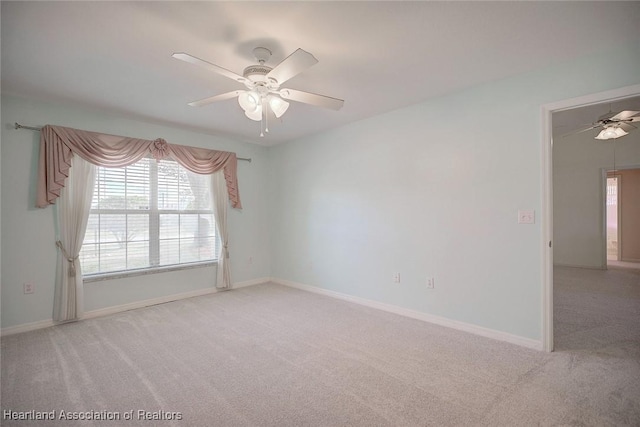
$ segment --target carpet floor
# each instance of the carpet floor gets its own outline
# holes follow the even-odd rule
[[[1,338],[1,389],[2,425],[195,426],[640,426],[640,272],[629,270],[598,271],[558,268],[555,272],[555,307],[556,353],[544,353],[275,284],[265,284],[165,304]],[[10,416],[34,416],[52,411],[56,420],[34,421],[10,420]],[[94,419],[74,422],[69,417]],[[115,421],[98,418],[120,417]]]

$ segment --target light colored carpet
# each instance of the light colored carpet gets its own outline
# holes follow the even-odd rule
[[[477,426],[584,425],[603,426],[640,425],[640,344],[638,322],[640,315],[640,274],[616,273],[617,289],[611,295],[598,289],[599,276],[584,270],[559,269],[556,273],[557,341],[558,352],[547,354],[274,284],[260,285],[2,338],[2,409],[16,411],[110,411],[122,413],[132,410],[181,412],[181,421],[137,421],[134,411],[134,421],[32,422],[2,420],[2,425],[32,425],[325,426]],[[573,303],[585,304],[585,311]]]

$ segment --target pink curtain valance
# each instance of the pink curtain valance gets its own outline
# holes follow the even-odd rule
[[[134,163],[150,154],[158,160],[170,157],[190,171],[200,174],[211,174],[223,169],[229,197],[233,208],[241,208],[237,177],[237,158],[236,153],[170,144],[162,139],[148,140],[109,135],[58,126],[46,125],[41,129],[40,154],[38,172],[38,186],[36,206],[42,208],[54,203],[63,188],[71,166],[71,158],[76,155],[93,164],[106,167],[123,167]]]

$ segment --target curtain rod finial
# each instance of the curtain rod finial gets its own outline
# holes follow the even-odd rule
[[[21,129],[25,129],[37,131],[41,131],[41,128],[36,127],[26,126],[22,125],[15,121],[14,126],[16,130]]]

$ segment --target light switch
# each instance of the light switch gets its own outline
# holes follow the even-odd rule
[[[521,224],[534,224],[535,222],[535,210],[531,209],[527,209],[529,210],[518,210],[518,223]]]

